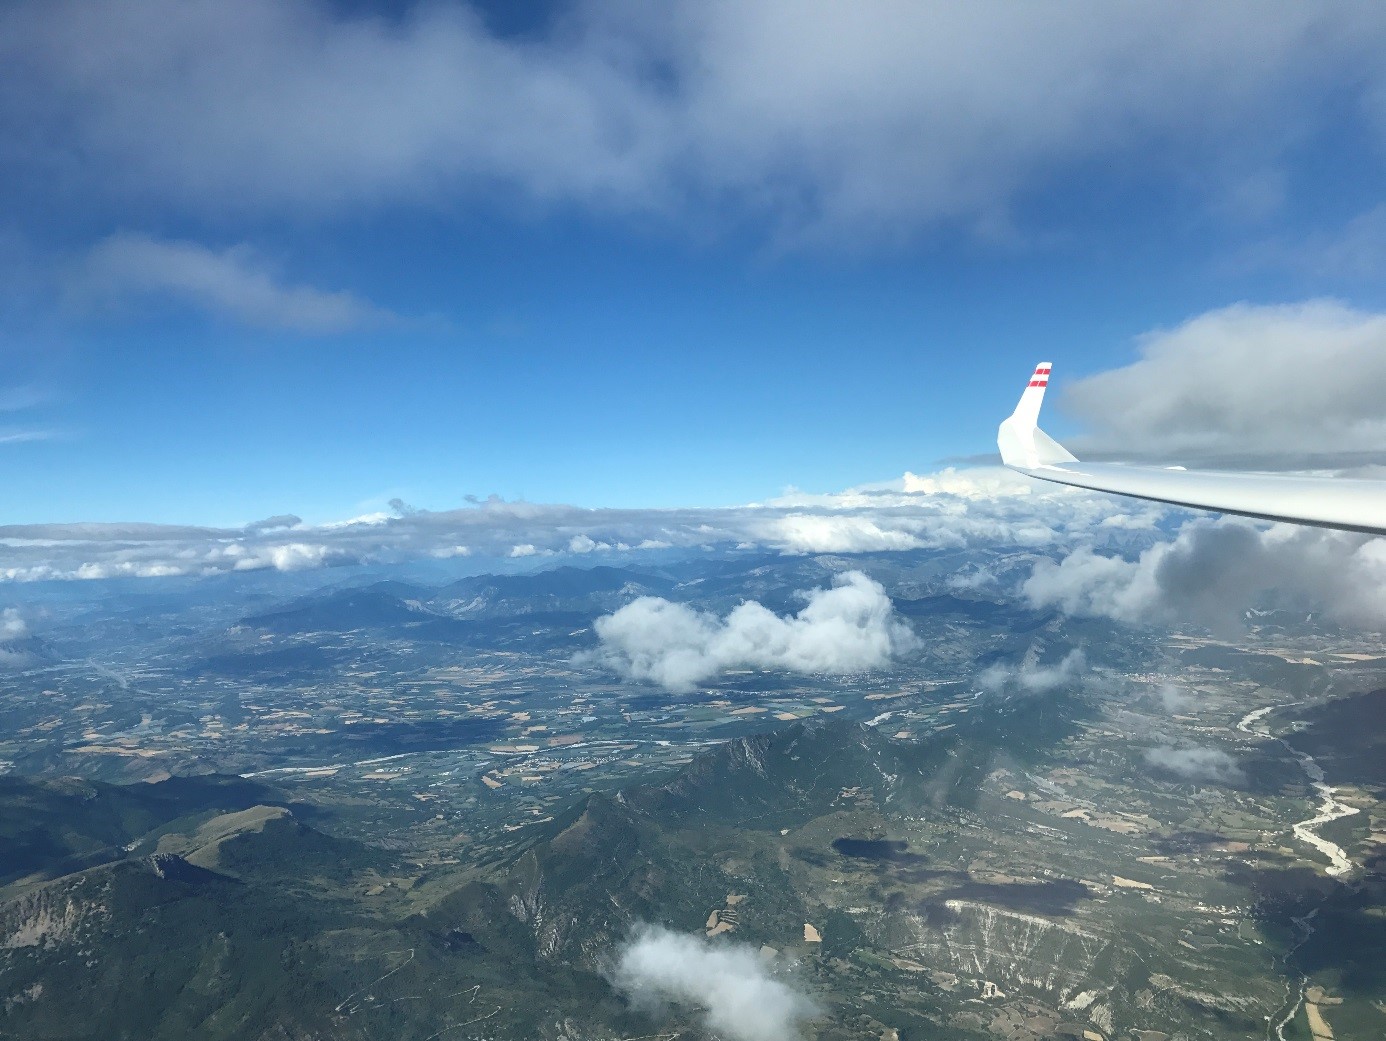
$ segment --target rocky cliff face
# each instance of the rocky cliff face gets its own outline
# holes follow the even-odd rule
[[[110,920],[110,912],[105,899],[107,892],[105,885],[96,883],[89,886],[68,886],[46,887],[0,908],[0,949],[17,950],[25,948],[56,949],[64,946],[79,945]]]
[[[989,980],[1004,990],[1024,987],[1061,1004],[1076,994],[1094,987],[1104,991],[1112,985],[1115,963],[1114,954],[1119,948],[1110,937],[1064,921],[967,900],[948,899],[937,906],[929,916],[905,911],[893,923],[894,938],[906,941],[899,946],[910,951],[910,958],[971,981]]]

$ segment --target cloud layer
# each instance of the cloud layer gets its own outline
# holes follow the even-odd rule
[[[778,616],[754,600],[742,603],[723,618],[657,597],[642,597],[594,623],[600,643],[592,658],[626,678],[650,681],[672,691],[687,692],[727,670],[746,668],[780,670],[808,674],[848,674],[882,667],[915,646],[916,639],[906,623],[895,615],[893,604],[882,586],[856,570],[837,575],[831,588],[808,591],[804,608],[792,617]]]
[[[1291,525],[1260,526],[1236,519],[1187,521],[1172,540],[1156,543],[1133,560],[1080,547],[1058,561],[1040,560],[1021,590],[1032,606],[1053,606],[1071,614],[1108,617],[1133,624],[1195,624],[1230,633],[1243,626],[1249,608],[1277,606],[1304,611],[1321,611],[1340,622],[1386,632],[1386,540]]]
[[[1113,511],[1109,499],[1055,486],[1041,487],[1007,471],[981,469],[907,478],[890,484],[821,495],[793,494],[763,503],[729,508],[648,510],[602,509],[486,499],[457,509],[432,511],[399,507],[342,521],[311,525],[290,514],[231,528],[146,524],[75,523],[0,526],[0,581],[199,575],[266,569],[292,570],[361,563],[386,564],[421,558],[535,558],[573,553],[590,559],[661,551],[756,549],[792,553],[958,548],[985,544],[1037,548],[1062,545],[1074,535],[1091,530]],[[1160,510],[1132,504],[1131,516],[1159,515]]]
[[[698,1009],[708,1031],[731,1041],[789,1041],[801,1035],[802,1024],[820,1014],[816,1002],[782,978],[776,976],[754,946],[732,942],[708,942],[702,938],[646,925],[622,947],[609,974],[614,987],[637,1006],[653,1012],[670,1003]]]
[[[1354,309],[1334,301],[1316,300],[1281,306],[1238,305],[1202,314],[1174,328],[1143,336],[1140,361],[1081,380],[1066,389],[1060,403],[1091,427],[1090,435],[1071,443],[1081,458],[1094,452],[1111,457],[1153,459],[1165,463],[1248,465],[1275,469],[1349,465],[1386,460],[1386,316]]]
[[[396,16],[354,14],[307,0],[244,0],[231,7],[208,0],[31,0],[8,5],[0,21],[0,132],[31,145],[3,156],[11,174],[109,197],[151,198],[218,213],[272,209],[329,212],[364,204],[432,204],[500,186],[527,200],[686,218],[723,206],[771,220],[788,238],[893,238],[934,221],[954,220],[1005,235],[1007,209],[1024,193],[1095,161],[1118,167],[1158,141],[1170,174],[1196,168],[1224,207],[1265,202],[1277,162],[1304,143],[1298,129],[1331,103],[1374,127],[1386,121],[1380,53],[1386,37],[1386,12],[1377,4],[1158,3],[1035,5],[878,2],[847,7],[824,0],[640,4],[622,0],[584,0],[525,32],[500,36],[469,5],[413,4]]]

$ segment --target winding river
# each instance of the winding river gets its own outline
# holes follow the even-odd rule
[[[1360,813],[1357,808],[1344,804],[1336,798],[1337,790],[1326,783],[1324,772],[1312,756],[1297,749],[1282,738],[1269,734],[1296,758],[1319,798],[1317,813],[1310,818],[1293,825],[1292,830],[1296,838],[1320,852],[1329,859],[1330,865],[1326,870],[1327,874],[1334,877],[1346,875],[1353,869],[1354,864],[1341,847],[1317,834],[1315,829],[1332,821]],[[1277,706],[1268,706],[1254,710],[1243,717],[1236,725],[1236,729],[1247,734],[1254,734],[1251,725],[1268,714]]]
[[[1295,837],[1323,854],[1331,863],[1326,872],[1329,876],[1340,877],[1351,872],[1354,864],[1341,847],[1317,834],[1315,829],[1332,821],[1356,814],[1360,811],[1336,799],[1336,789],[1326,783],[1324,772],[1312,756],[1295,748],[1285,740],[1267,732],[1296,758],[1318,797],[1318,811],[1314,816],[1291,826]],[[1267,1017],[1270,1029],[1277,1041],[1285,1041],[1284,1031],[1303,1006],[1307,977],[1300,977],[1297,994],[1293,984],[1288,984],[1287,1003],[1290,995],[1296,997],[1284,1016],[1273,1022]],[[1319,910],[1315,908],[1292,921],[1302,934],[1285,955],[1287,965],[1294,952],[1310,938],[1315,929],[1313,921]],[[1236,730],[1249,735],[1256,735],[1251,726],[1278,706],[1266,706],[1247,713],[1236,725]]]

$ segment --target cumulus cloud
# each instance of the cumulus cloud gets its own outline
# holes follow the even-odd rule
[[[1061,404],[1093,429],[1089,436],[1071,442],[1078,455],[1104,454],[1125,458],[1149,458],[1168,463],[1207,463],[1282,469],[1344,466],[1383,459],[1386,431],[1386,315],[1361,311],[1333,301],[1316,300],[1281,306],[1238,305],[1202,314],[1172,329],[1150,333],[1141,340],[1141,359],[1129,365],[1080,380],[1063,391]]]
[[[894,237],[931,222],[954,220],[1003,236],[1012,200],[1081,163],[1149,155],[1152,138],[1173,171],[1197,170],[1218,196],[1244,195],[1306,138],[1294,129],[1326,108],[1379,119],[1386,14],[1377,4],[1110,4],[1096,0],[1060,5],[906,3],[884,0],[866,6],[787,0],[642,4],[605,0],[574,4],[524,36],[496,36],[468,5],[411,4],[399,15],[360,14],[307,0],[243,0],[232,7],[203,0],[23,0],[7,5],[0,26],[0,133],[28,145],[6,159],[12,176],[51,177],[54,170],[85,192],[176,201],[218,212],[272,208],[319,211],[393,202],[430,204],[500,184],[531,200],[688,217],[725,205],[770,219],[789,238]]]
[[[194,242],[160,240],[137,234],[116,234],[102,241],[90,251],[80,272],[77,291],[100,300],[120,301],[143,296],[169,297],[251,326],[310,334],[330,334],[391,321],[395,317],[348,292],[322,290],[309,286],[288,284],[247,246],[241,245],[218,251]]]
[[[1039,560],[1021,590],[1032,606],[1053,606],[1071,614],[1108,617],[1130,623],[1197,624],[1228,633],[1243,627],[1247,610],[1266,605],[1319,610],[1338,621],[1367,629],[1386,630],[1386,539],[1289,525],[1258,526],[1245,521],[1200,519],[1183,524],[1173,540],[1156,543],[1133,560],[1080,547],[1059,561]]]
[[[1057,664],[1044,666],[1028,659],[1017,664],[998,663],[982,671],[976,678],[976,685],[989,692],[1030,695],[1050,693],[1080,683],[1087,668],[1086,657],[1081,649],[1073,649]]]
[[[803,1024],[821,1013],[816,1003],[788,980],[774,973],[755,947],[733,942],[715,942],[653,926],[641,927],[620,950],[608,974],[614,987],[636,1006],[655,1013],[670,1002],[698,1010],[709,1032],[732,1041],[788,1041],[800,1035]]]
[[[1147,764],[1186,780],[1216,783],[1238,783],[1246,779],[1234,756],[1218,748],[1193,745],[1161,745],[1144,750],[1143,757]]]
[[[912,631],[897,615],[883,587],[860,572],[852,571],[836,576],[832,588],[808,591],[806,606],[791,618],[777,615],[756,601],[745,601],[723,618],[657,597],[642,597],[594,623],[600,643],[593,660],[627,677],[654,682],[670,690],[685,692],[731,668],[781,669],[806,674],[845,674],[881,667],[916,645]]]
[[[856,552],[914,549],[926,544],[910,528],[924,528],[926,521],[915,518],[902,518],[894,524],[883,524],[869,517],[850,515],[817,515],[794,514],[772,520],[766,526],[767,539],[793,552],[811,553]]]

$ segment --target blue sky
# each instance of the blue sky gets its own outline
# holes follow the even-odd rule
[[[1307,351],[1351,325],[1356,359],[1373,351],[1385,263],[1386,13],[1377,5],[1002,5],[624,4],[525,5],[522,18],[460,4],[194,3],[81,3],[16,2],[0,15],[0,174],[9,187],[0,243],[2,525],[94,520],[230,525],[288,512],[317,523],[383,510],[392,498],[433,511],[459,507],[467,495],[602,507],[734,506],[797,488],[827,492],[985,455],[1035,360],[1056,362],[1056,389],[1138,361],[1155,333],[1244,302],[1258,309],[1336,299],[1350,316],[1257,311],[1256,336],[1293,328]],[[1054,431],[1119,430],[1130,401],[1078,395]],[[1224,347],[1201,339],[1182,348],[1198,356]]]

